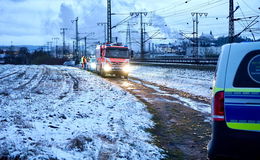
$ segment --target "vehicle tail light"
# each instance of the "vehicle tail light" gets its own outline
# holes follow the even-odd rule
[[[214,106],[212,116],[214,121],[224,121],[224,91],[219,91],[221,92],[217,92],[214,96]]]

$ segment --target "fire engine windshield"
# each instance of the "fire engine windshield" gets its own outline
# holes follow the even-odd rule
[[[105,57],[110,58],[129,58],[129,53],[127,48],[107,48]]]

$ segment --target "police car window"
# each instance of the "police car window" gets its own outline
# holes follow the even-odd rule
[[[233,84],[234,87],[250,87],[248,88],[260,87],[260,50],[259,50],[248,53],[247,55],[246,55],[240,64],[236,73],[235,78]]]

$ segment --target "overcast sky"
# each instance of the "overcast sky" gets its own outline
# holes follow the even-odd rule
[[[59,44],[61,41],[60,28],[68,28],[66,39],[71,43],[73,37],[75,37],[74,30],[75,23],[70,22],[77,17],[79,17],[79,30],[81,37],[90,32],[95,32],[94,36],[89,38],[94,38],[98,40],[103,40],[104,31],[102,26],[97,26],[97,22],[106,22],[106,0],[0,0],[0,24],[0,45],[10,45],[12,40],[13,45],[27,44],[42,45],[56,37],[60,37]],[[158,36],[170,38],[181,38],[179,34],[179,30],[188,35],[192,32],[192,17],[191,12],[203,12],[208,13],[207,17],[203,16],[199,18],[199,33],[208,34],[211,30],[215,36],[222,36],[228,34],[228,0],[112,0],[112,12],[117,14],[112,17],[113,26],[121,20],[129,16],[129,12],[145,11],[149,13],[143,20],[153,24],[145,27],[150,36],[160,28],[161,34]],[[260,15],[260,0],[234,0],[235,6],[241,6],[235,13],[235,17],[244,17]],[[118,33],[126,30],[127,25],[122,25],[113,29],[113,34],[120,37],[121,42],[125,40],[125,33]],[[239,33],[252,19],[245,21],[236,22],[236,33]],[[260,37],[260,23],[257,23],[253,28],[256,37]],[[134,24],[139,22],[139,18],[132,18],[130,22]],[[141,25],[135,24],[132,29],[138,31]],[[249,36],[252,34],[246,33],[242,36]],[[138,41],[138,35],[133,35],[136,39]],[[165,40],[167,43],[169,40]]]

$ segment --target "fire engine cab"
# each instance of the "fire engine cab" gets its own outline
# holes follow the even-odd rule
[[[127,78],[130,70],[129,63],[129,59],[130,55],[129,54],[129,50],[127,46],[125,46],[118,44],[105,44],[103,45],[97,45],[96,50],[96,58],[97,62],[96,69],[97,73],[104,77],[108,74],[114,74],[117,76],[124,76],[124,78]]]

